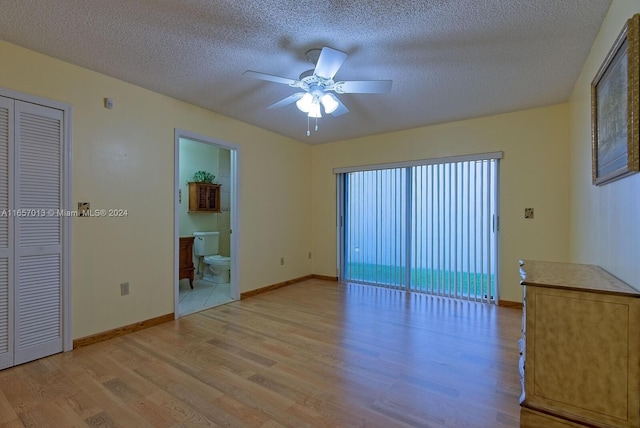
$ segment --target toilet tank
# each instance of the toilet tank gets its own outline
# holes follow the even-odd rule
[[[194,254],[198,256],[217,255],[219,251],[219,232],[215,231],[210,232],[194,232],[193,234],[195,238],[194,241]]]

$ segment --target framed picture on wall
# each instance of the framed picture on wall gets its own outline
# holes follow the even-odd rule
[[[640,131],[639,126],[640,102],[639,98],[640,60],[639,56],[640,46],[639,36],[640,14],[636,14],[627,21],[591,84],[592,157],[592,180],[594,185],[603,185],[640,171]]]

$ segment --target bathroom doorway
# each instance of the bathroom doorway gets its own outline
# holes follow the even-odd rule
[[[238,217],[237,196],[238,147],[234,144],[176,129],[175,134],[175,229],[174,237],[175,287],[175,318],[180,317],[239,299],[239,288],[237,262],[237,221]]]

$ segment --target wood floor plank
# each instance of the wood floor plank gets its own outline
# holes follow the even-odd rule
[[[288,412],[288,410],[295,402],[291,399],[280,394],[270,393],[259,385],[239,375],[234,371],[227,368],[225,363],[219,366],[211,368],[198,374],[197,377],[205,383],[214,386],[228,396],[247,407],[254,409],[258,409],[265,415],[274,421],[285,424],[287,426],[293,426],[297,427],[310,426],[307,421],[297,418],[297,416]]]
[[[65,403],[60,398],[55,400],[47,401],[41,403],[20,414],[20,419],[25,427],[71,427],[82,427],[86,426],[84,421]]]
[[[200,427],[215,426],[244,427],[371,427],[506,428],[519,426],[520,379],[517,364],[522,313],[516,309],[351,284],[312,279],[123,336],[0,372],[0,426],[5,427],[47,426],[130,427]]]
[[[4,428],[23,428],[26,426],[17,418],[4,422],[3,421],[2,426]]]
[[[162,390],[158,390],[147,397],[150,401],[163,408],[171,414],[171,418],[177,422],[173,425],[200,426],[204,427],[211,426],[215,426],[216,424],[209,420],[195,409],[183,401]]]
[[[84,418],[85,422],[90,423],[90,426],[102,426],[103,423],[110,427],[109,421],[117,422],[115,426],[141,426],[139,427],[151,426],[142,415],[138,414],[124,403],[106,387],[99,379],[94,377],[94,373],[88,371],[75,375],[71,380],[79,392],[90,398],[96,402],[102,410]]]
[[[84,419],[87,426],[96,428],[101,427],[113,427],[120,426],[105,412],[100,412]]]
[[[12,406],[7,397],[1,389],[0,392],[0,426],[4,426],[10,423],[10,421],[14,421],[18,419],[17,413]],[[0,383],[3,387],[2,389],[6,388],[4,383]]]
[[[24,412],[26,412],[40,403],[40,397],[30,388],[30,384],[26,382],[22,374],[24,370],[21,366],[16,368],[5,370],[6,375],[1,378],[2,391],[8,402],[8,405],[12,407],[15,413],[19,415]]]

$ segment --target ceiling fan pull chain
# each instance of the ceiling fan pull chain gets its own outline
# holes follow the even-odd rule
[[[309,116],[307,116],[308,127],[307,128],[307,136],[310,136],[310,131],[309,127],[310,125],[309,126],[310,119],[309,121]]]

